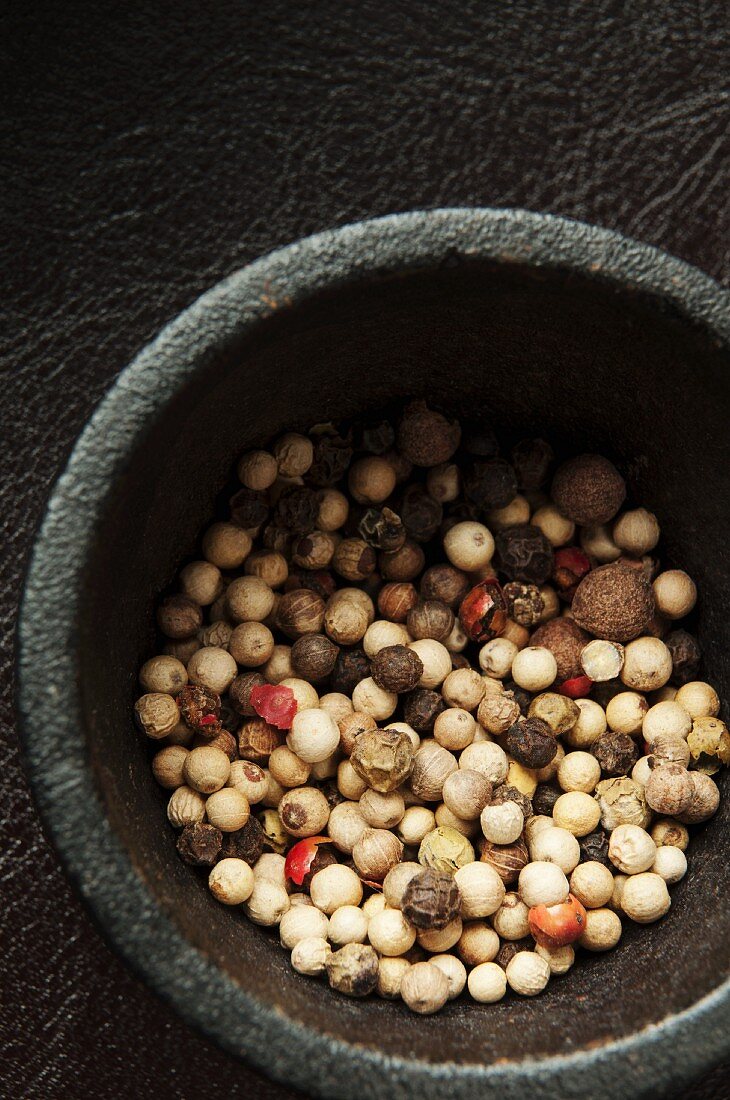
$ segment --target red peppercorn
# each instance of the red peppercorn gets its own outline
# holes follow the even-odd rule
[[[557,689],[558,693],[573,699],[584,698],[588,696],[593,686],[593,682],[588,676],[580,675],[564,681]]]
[[[548,949],[555,949],[573,943],[582,935],[585,925],[586,912],[584,906],[570,893],[565,902],[549,906],[541,905],[533,907],[529,913],[529,922],[530,932],[538,945]]]
[[[462,600],[459,611],[459,617],[464,631],[471,640],[478,642],[485,642],[500,635],[506,626],[508,615],[507,606],[500,585],[496,580],[488,579],[477,584]]]
[[[564,547],[555,551],[552,578],[553,583],[559,596],[567,602],[571,603],[578,585],[583,578],[591,569],[590,560],[583,550],[577,547]]]
[[[291,688],[281,685],[261,684],[252,688],[250,695],[250,702],[256,713],[268,723],[279,729],[290,729],[298,706],[294,693]]]
[[[285,861],[285,877],[292,880],[296,885],[302,885],[306,876],[309,871],[318,851],[318,846],[322,844],[331,843],[330,838],[322,836],[316,836],[303,839],[294,845],[287,854]]]

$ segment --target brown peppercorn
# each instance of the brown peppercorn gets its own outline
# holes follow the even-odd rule
[[[405,408],[398,427],[397,436],[397,445],[400,452],[414,465],[424,467],[433,467],[449,460],[458,448],[461,437],[461,429],[458,422],[449,420],[440,413],[430,409],[423,399],[413,401]]]
[[[320,633],[324,622],[325,606],[324,600],[314,592],[308,589],[300,588],[283,594],[276,610],[276,619],[278,627],[287,637],[295,639],[303,635]]]
[[[640,635],[654,612],[654,598],[651,584],[642,571],[627,566],[620,561],[596,568],[586,575],[577,588],[572,605],[572,614],[578,626],[601,638],[619,642],[628,641]]]
[[[482,512],[487,512],[502,508],[510,504],[517,494],[517,479],[514,469],[504,459],[492,458],[482,461],[474,461],[464,476],[464,496]]]
[[[537,586],[513,581],[504,586],[502,591],[507,603],[509,617],[519,624],[528,628],[532,628],[538,624],[544,608],[543,598]]]
[[[338,992],[354,997],[363,997],[374,991],[377,985],[379,965],[378,955],[372,947],[359,943],[348,943],[339,950],[328,955],[325,965],[330,987]]]
[[[479,723],[489,734],[498,735],[504,733],[520,718],[520,707],[512,692],[496,691],[490,691],[485,694],[479,705],[477,717]]]
[[[221,728],[220,716],[221,708],[220,696],[214,692],[204,687],[195,685],[186,685],[177,696],[177,702],[183,719],[189,727],[197,733],[211,737],[215,736]]]
[[[274,512],[274,522],[279,526],[300,535],[305,535],[315,530],[319,511],[319,501],[318,494],[311,488],[299,486],[293,486],[284,490],[278,500]]]
[[[185,595],[173,595],[164,600],[157,609],[157,620],[159,628],[166,637],[177,640],[190,638],[195,635],[202,625],[203,621],[203,613],[200,605]]]
[[[224,752],[231,763],[238,758],[238,743],[236,737],[227,730],[222,728],[212,739],[201,735],[196,736],[193,743],[193,747],[200,747],[204,745],[211,747],[217,748]]]
[[[401,910],[405,918],[421,931],[439,930],[444,928],[459,915],[461,900],[460,892],[453,876],[447,872],[437,871],[429,868],[416,874],[407,884],[403,892],[401,902]]]
[[[387,507],[380,509],[370,508],[365,511],[358,523],[357,530],[361,538],[369,545],[378,550],[393,551],[400,549],[406,541],[407,533],[400,516]]]
[[[687,812],[693,804],[695,791],[690,772],[679,764],[664,764],[653,769],[645,788],[645,795],[647,803],[652,810],[663,815],[676,816]]]
[[[693,789],[693,799],[689,808],[677,817],[682,824],[697,824],[705,821],[712,817],[718,808],[720,799],[718,788],[710,776],[700,772],[690,772]]]
[[[427,689],[417,689],[404,697],[404,721],[420,733],[430,732],[433,728],[436,719],[445,708],[445,703],[440,693]]]
[[[382,882],[389,871],[401,861],[404,846],[394,833],[386,829],[366,828],[353,848],[353,858],[357,871],[364,880]]]
[[[498,805],[508,802],[512,802],[516,803],[522,812],[523,816],[526,822],[533,814],[533,804],[531,799],[516,787],[512,785],[504,783],[496,787],[493,792],[490,802],[491,805]]]
[[[356,772],[375,790],[384,793],[394,790],[410,775],[413,764],[413,745],[407,733],[394,729],[368,731],[357,737],[349,759]]]
[[[377,560],[375,550],[363,540],[358,538],[348,538],[341,541],[335,551],[332,561],[332,567],[339,575],[351,582],[358,582],[364,580],[375,571]]]
[[[553,567],[553,548],[541,529],[531,524],[520,524],[498,532],[496,538],[496,548],[500,569],[512,580],[537,585],[543,585],[551,575]]]
[[[323,634],[307,634],[296,640],[291,650],[291,659],[292,667],[296,675],[315,684],[322,682],[333,672],[340,649]]]
[[[449,564],[444,563],[430,567],[424,572],[420,582],[420,595],[425,600],[440,600],[453,610],[456,610],[471,587],[471,583],[466,573]]]
[[[535,769],[547,766],[557,753],[557,742],[555,736],[547,723],[538,718],[529,718],[521,722],[518,722],[509,729],[506,736],[506,748],[509,754],[526,767]]]
[[[224,835],[222,855],[226,857],[230,857],[242,859],[252,867],[253,867],[260,857],[264,849],[266,838],[263,828],[255,817],[251,816],[241,829]]]
[[[333,691],[351,696],[357,684],[371,675],[370,662],[362,648],[356,648],[340,649],[330,679],[330,684]]]
[[[581,862],[598,862],[612,869],[612,864],[609,858],[609,837],[603,829],[599,829],[578,839],[580,850],[580,856]]]
[[[380,552],[378,559],[378,568],[384,580],[396,582],[406,582],[411,581],[423,570],[425,562],[425,554],[419,544],[412,539],[407,539],[403,546],[399,550],[388,552]]]
[[[354,711],[342,717],[338,724],[340,732],[340,746],[345,754],[349,756],[352,752],[356,741],[363,733],[377,730],[377,724],[371,715],[362,712]]]
[[[517,881],[521,870],[526,866],[529,860],[528,846],[521,838],[511,845],[498,845],[486,840],[482,841],[480,845],[480,861],[489,864],[497,873],[506,885],[510,885]]]
[[[564,792],[560,787],[549,783],[542,783],[538,785],[532,798],[533,811],[537,815],[552,816],[553,809],[557,800]]]
[[[210,824],[197,822],[184,827],[177,841],[176,848],[183,861],[194,866],[213,866],[219,857],[223,846],[223,832]]]
[[[330,564],[335,550],[335,542],[330,533],[315,530],[307,534],[299,537],[291,545],[291,559],[294,564],[305,570],[317,570],[325,568]]]
[[[230,686],[228,695],[229,701],[235,713],[245,717],[252,717],[257,713],[250,702],[251,691],[255,687],[266,683],[264,676],[258,672],[251,671],[243,673],[236,677]]]
[[[295,570],[289,574],[284,585],[284,592],[290,592],[300,589],[306,589],[314,593],[326,601],[336,591],[337,585],[335,580],[331,573],[325,570]]]
[[[517,443],[512,449],[510,457],[517,477],[519,488],[530,492],[539,489],[546,482],[549,469],[554,457],[553,451],[549,444],[542,439],[526,439]]]
[[[563,617],[553,619],[539,627],[530,637],[530,645],[549,649],[554,654],[558,668],[556,681],[557,685],[583,674],[580,658],[581,652],[591,639],[572,619]]]
[[[639,757],[639,751],[635,741],[627,734],[608,731],[598,738],[591,748],[592,753],[598,761],[604,774],[609,777],[628,776]]]
[[[371,662],[371,675],[376,684],[385,691],[399,693],[410,691],[416,687],[423,675],[424,669],[423,663],[415,651],[403,645],[393,645],[382,647]]]
[[[442,642],[448,637],[454,627],[455,617],[453,612],[443,601],[433,600],[420,601],[408,612],[407,621],[407,629],[414,640],[431,639]]]
[[[418,601],[419,597],[414,585],[408,582],[392,582],[384,585],[377,596],[377,605],[380,615],[392,622],[404,624],[411,609]]]
[[[436,743],[428,743],[417,751],[414,756],[410,780],[410,789],[417,798],[432,802],[441,800],[444,784],[449,775],[458,769],[458,763],[456,757],[449,751]]]
[[[409,538],[419,543],[429,542],[436,534],[443,518],[443,509],[441,504],[432,497],[421,484],[411,484],[404,490],[400,499],[399,512],[405,529]]]
[[[312,464],[306,474],[307,481],[316,487],[323,488],[332,486],[344,476],[349,466],[353,453],[353,449],[350,439],[335,435],[323,435],[315,444]]]
[[[269,507],[266,492],[251,490],[244,487],[234,494],[230,499],[229,503],[232,521],[246,530],[257,528],[266,522],[269,516]]]
[[[255,762],[267,761],[273,750],[283,743],[284,738],[281,732],[262,718],[253,718],[243,722],[238,734],[239,752],[241,758]]]
[[[583,454],[570,459],[559,467],[553,479],[550,492],[553,501],[563,514],[581,526],[594,526],[607,523],[616,515],[626,496],[626,486],[624,480],[612,463],[601,455]]]
[[[669,683],[677,686],[681,686],[698,678],[702,657],[701,648],[696,638],[685,630],[678,629],[667,635],[664,640],[672,659],[672,675]]]

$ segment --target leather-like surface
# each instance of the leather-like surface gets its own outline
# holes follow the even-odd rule
[[[180,1097],[293,1095],[246,1070],[186,1028],[111,955],[70,889],[42,832],[20,767],[12,704],[12,640],[21,579],[46,496],[90,410],[137,349],[202,290],[258,254],[314,230],[378,213],[434,205],[518,205],[579,217],[643,238],[730,282],[728,174],[722,138],[727,116],[725,4],[669,2],[637,17],[623,2],[557,7],[545,0],[509,4],[344,1],[337,5],[160,2],[152,7],[133,0],[126,4],[20,4],[6,22],[2,67],[7,89],[3,218],[2,437],[2,717],[0,840],[3,933],[0,1094],[16,1097]],[[721,1069],[695,1088],[692,1100],[719,1100],[728,1093]]]

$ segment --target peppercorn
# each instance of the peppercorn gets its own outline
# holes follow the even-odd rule
[[[404,721],[419,733],[426,733],[432,731],[436,719],[445,709],[444,701],[441,695],[437,692],[423,688],[418,688],[404,696],[403,703],[403,711]]]
[[[307,481],[313,486],[323,488],[333,485],[343,477],[349,466],[353,453],[351,441],[336,434],[332,435],[327,434],[320,437],[314,445],[312,464],[306,474]]]
[[[590,641],[590,636],[570,618],[555,618],[539,627],[530,637],[530,645],[546,648],[552,652],[557,664],[556,682],[560,684],[582,674],[581,655],[584,648]]]
[[[523,867],[527,865],[529,858],[528,848],[524,840],[520,839],[509,845],[497,845],[485,839],[480,844],[480,861],[489,865],[495,870],[505,885],[510,885],[516,881]]]
[[[498,636],[504,629],[507,623],[507,606],[499,584],[494,580],[485,580],[473,587],[462,600],[459,609],[459,620],[464,631],[471,641],[484,642]]]
[[[424,672],[423,662],[415,651],[404,645],[389,645],[379,650],[372,662],[371,675],[376,684],[385,691],[399,693],[410,691],[417,686]]]
[[[483,513],[504,507],[510,503],[517,494],[517,479],[514,469],[503,459],[492,458],[481,461],[474,461],[466,471],[464,477],[464,496]]]
[[[677,818],[683,824],[697,824],[705,821],[712,817],[718,808],[720,799],[718,788],[710,776],[700,772],[690,772],[693,789],[693,799],[689,808]]]
[[[526,821],[533,815],[533,804],[530,798],[523,792],[516,787],[508,783],[503,783],[495,786],[491,799],[491,805],[498,805],[508,802],[515,802],[520,809]],[[463,762],[460,766],[464,767]]]
[[[357,943],[348,943],[339,950],[331,953],[326,960],[326,971],[331,988],[352,997],[363,997],[374,991],[377,984],[378,972],[378,955],[372,947]]]
[[[570,459],[559,467],[553,479],[550,492],[554,502],[565,515],[581,526],[591,526],[609,522],[616,515],[626,496],[626,486],[624,480],[611,462],[601,455],[584,454]]]
[[[687,742],[695,768],[711,776],[722,767],[730,766],[730,734],[724,722],[715,717],[708,716],[694,719],[692,729],[687,738]]]
[[[598,761],[603,772],[609,777],[627,776],[639,757],[639,750],[634,740],[628,735],[623,733],[608,731],[602,735],[592,746],[591,751]]]
[[[201,627],[203,620],[203,613],[199,604],[189,597],[182,595],[173,595],[164,600],[157,609],[157,620],[160,630],[168,637],[174,639],[187,639],[194,635]]]
[[[219,857],[223,844],[223,833],[217,828],[209,824],[198,822],[197,823],[185,825],[177,841],[176,847],[180,856],[186,863],[196,866],[213,866]]]
[[[551,816],[554,805],[563,792],[561,788],[551,783],[540,783],[537,787],[532,799],[534,814]]]
[[[182,716],[187,725],[197,733],[211,737],[216,735],[221,729],[220,715],[221,707],[220,695],[200,685],[186,685],[177,696],[177,702]]]
[[[440,413],[429,408],[426,402],[420,399],[411,402],[405,409],[399,423],[397,434],[397,444],[399,451],[416,466],[430,467],[438,465],[449,460],[457,449],[461,438],[461,429],[458,422],[449,420]]]
[[[647,805],[643,787],[632,779],[622,775],[621,777],[603,780],[596,785],[595,798],[599,806],[601,826],[609,832],[624,824],[633,824],[643,828],[647,827],[651,818],[651,811]]]
[[[348,538],[341,541],[335,551],[332,561],[334,571],[350,582],[356,582],[363,581],[374,572],[377,562],[377,558],[374,549],[363,540],[358,538]]]
[[[261,718],[253,718],[244,721],[238,733],[239,751],[241,758],[256,762],[261,761],[267,761],[273,750],[283,742],[282,734],[272,725]]]
[[[500,568],[511,580],[538,585],[544,584],[551,575],[553,564],[553,550],[549,541],[538,527],[530,524],[520,524],[498,532],[496,539],[497,554]]]
[[[296,675],[316,684],[320,683],[330,675],[334,668],[340,649],[323,634],[307,634],[297,639],[292,647],[291,654],[292,667]]]
[[[443,826],[435,829],[425,836],[419,847],[418,860],[422,865],[438,871],[446,872],[452,875],[461,867],[475,860],[474,850],[468,839],[455,829],[447,826]]]
[[[405,582],[412,581],[423,569],[425,562],[425,555],[423,550],[417,542],[409,538],[399,550],[387,552],[381,551],[378,557],[378,567],[383,578],[388,581],[399,582]]]
[[[377,596],[377,607],[381,615],[390,622],[401,624],[405,623],[409,611],[418,601],[418,595],[414,586],[408,582],[393,582],[383,585]]]
[[[581,862],[597,862],[607,867],[612,867],[608,856],[609,842],[608,836],[602,828],[577,839],[579,841]]]
[[[650,583],[642,571],[631,568],[620,561],[601,566],[587,574],[578,586],[572,604],[573,617],[578,625],[598,637],[618,642],[627,642],[641,633],[654,612],[654,599]]]
[[[672,662],[672,675],[670,681],[672,685],[680,686],[697,679],[700,668],[702,656],[700,645],[696,638],[685,630],[678,629],[667,635],[664,641],[671,654]]]
[[[180,722],[180,710],[174,698],[170,695],[163,693],[148,693],[139,698],[135,704],[135,718],[140,729],[151,739],[160,740],[172,732]]]
[[[379,550],[388,551],[394,551],[400,549],[406,541],[407,533],[401,517],[389,508],[385,506],[382,510],[371,508],[364,513],[357,526],[360,537],[369,545]]]
[[[266,839],[266,835],[259,821],[251,815],[241,829],[223,835],[223,856],[242,859],[253,867],[257,862],[263,852]]]
[[[259,527],[267,521],[269,514],[269,507],[265,492],[253,490],[244,487],[235,493],[230,499],[229,504],[232,520],[245,530],[251,530]]]
[[[401,910],[405,918],[420,930],[444,929],[459,914],[461,898],[459,889],[450,873],[434,870],[429,868],[414,875],[406,885],[401,901]]]
[[[314,593],[322,599],[326,601],[333,595],[337,587],[335,580],[331,573],[326,570],[311,570],[301,569],[290,572],[284,584],[284,592],[288,593],[297,590],[305,589]]]
[[[274,511],[274,522],[279,526],[287,529],[298,535],[306,535],[315,530],[319,511],[319,499],[317,494],[313,489],[303,486],[291,486],[282,492],[276,504]]]
[[[540,489],[546,481],[549,469],[554,457],[553,450],[545,440],[539,439],[525,439],[517,443],[512,449],[510,456],[520,490],[533,491]]]
[[[413,766],[413,745],[407,734],[398,730],[388,729],[368,731],[360,735],[355,742],[350,758],[350,762],[356,771],[373,789],[384,793],[394,790],[408,777]]]
[[[505,598],[509,617],[521,625],[530,628],[537,626],[543,611],[544,605],[543,598],[537,586],[513,581],[505,585],[502,590]]]
[[[381,455],[392,447],[395,442],[395,431],[389,420],[381,418],[371,418],[358,425],[356,440],[358,449],[377,455]]]
[[[580,709],[573,700],[554,692],[544,692],[534,697],[528,711],[528,718],[538,718],[545,722],[555,736],[559,736],[569,731],[576,723],[580,715]]]
[[[276,615],[277,625],[287,637],[295,639],[303,635],[320,633],[324,622],[325,606],[323,599],[314,592],[306,589],[296,589],[286,593],[282,596],[277,608]]]
[[[548,724],[538,718],[529,718],[524,721],[514,725],[507,731],[506,740],[507,751],[520,763],[529,768],[538,768],[545,767],[553,759],[557,752],[557,743],[554,735]]]
[[[390,830],[367,827],[353,847],[352,856],[357,871],[366,882],[382,882],[389,870],[400,862],[403,852],[403,844]]]
[[[407,614],[407,626],[408,632],[414,640],[431,639],[443,642],[447,638],[453,629],[455,618],[451,609],[444,602],[437,600],[420,600]]]
[[[529,951],[533,950],[534,942],[531,937],[526,937],[518,940],[504,942],[494,960],[494,962],[504,970],[515,955],[521,952]]]
[[[429,567],[423,574],[420,583],[420,596],[425,600],[433,599],[442,601],[453,610],[457,608],[470,588],[469,579],[465,573],[449,564],[442,564]]]
[[[330,679],[331,690],[351,696],[357,684],[371,675],[370,662],[362,649],[356,646],[356,648],[342,649],[338,653]]]
[[[555,549],[552,576],[552,584],[561,599],[570,604],[573,599],[579,583],[591,571],[591,563],[586,553],[580,548],[571,546]]]
[[[412,484],[405,489],[401,496],[398,510],[404,527],[409,537],[419,543],[427,542],[434,537],[442,521],[443,511],[441,504],[432,497],[422,485]]]

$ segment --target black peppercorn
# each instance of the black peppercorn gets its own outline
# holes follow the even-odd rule
[[[486,426],[481,422],[467,422],[463,427],[462,447],[468,454],[481,458],[496,458],[499,452],[499,445],[496,435],[492,429]]]
[[[307,482],[314,486],[321,488],[332,486],[344,476],[349,466],[353,453],[353,449],[349,440],[337,435],[327,435],[321,437],[314,445],[313,461],[306,475]]]
[[[157,621],[161,631],[169,638],[177,640],[189,638],[196,634],[203,622],[203,613],[201,608],[195,601],[184,595],[173,595],[164,600],[157,609]]]
[[[339,652],[339,647],[323,634],[309,634],[297,639],[291,649],[291,664],[296,675],[313,683],[320,683],[330,675],[334,668]]]
[[[404,917],[420,930],[436,930],[445,928],[459,913],[461,901],[460,892],[451,873],[427,869],[415,875],[408,883],[402,895],[401,908]]]
[[[525,951],[534,951],[535,944],[531,937],[527,937],[520,940],[504,942],[494,960],[501,968],[506,970],[507,966],[514,956],[519,953]]]
[[[538,815],[552,816],[553,808],[558,798],[564,793],[561,788],[552,784],[544,783],[538,785],[533,796],[532,801],[534,813]]]
[[[204,687],[196,685],[186,685],[179,693],[177,697],[177,703],[183,718],[187,725],[197,733],[210,737],[215,736],[221,729],[220,715],[221,705],[220,697],[214,692]]]
[[[420,688],[413,691],[404,697],[403,711],[404,715],[404,721],[420,733],[431,731],[438,716],[445,708],[445,704],[440,694],[432,690]]]
[[[393,551],[402,547],[406,540],[407,534],[401,518],[387,506],[382,509],[370,508],[364,511],[357,525],[357,531],[362,539],[376,549],[387,551]]]
[[[410,691],[418,685],[424,670],[423,663],[416,652],[403,645],[392,645],[381,648],[371,662],[371,675],[376,684],[385,691],[399,693]]]
[[[526,439],[516,443],[511,452],[511,460],[516,473],[520,490],[533,491],[539,489],[546,482],[549,469],[554,457],[554,453],[548,443],[541,439]]]
[[[510,618],[521,625],[530,628],[537,625],[544,607],[544,601],[537,586],[513,581],[503,586],[503,594],[506,600]]]
[[[507,751],[520,763],[529,768],[541,768],[547,766],[557,753],[557,741],[549,726],[539,718],[528,718],[522,722],[518,722],[507,731],[506,740]]]
[[[250,695],[253,688],[267,683],[264,676],[257,672],[245,672],[236,677],[229,688],[229,701],[234,711],[239,715],[246,717],[252,717],[257,713],[250,702]]]
[[[312,488],[297,486],[293,486],[283,491],[278,500],[274,514],[274,520],[278,525],[298,534],[308,534],[316,528],[319,509],[319,500],[316,492]]]
[[[444,563],[432,566],[425,570],[421,579],[419,588],[421,596],[425,600],[435,599],[440,600],[453,610],[458,607],[469,590],[471,586],[470,580],[464,572],[449,564]]]
[[[278,552],[288,558],[293,539],[292,533],[286,529],[270,523],[263,530],[261,538],[264,548]]]
[[[500,569],[511,579],[537,585],[545,583],[553,569],[553,550],[549,541],[539,528],[530,524],[521,524],[498,532],[496,539],[496,545]]]
[[[370,662],[361,647],[342,649],[337,656],[330,680],[332,691],[351,696],[358,683],[370,676]]]
[[[253,867],[264,851],[266,837],[263,828],[257,819],[252,814],[245,825],[240,829],[232,833],[224,834],[222,856],[241,859]]]
[[[418,542],[427,542],[434,537],[442,520],[443,510],[441,504],[432,497],[422,485],[412,483],[403,493],[400,502],[399,510],[400,516],[408,536]]]
[[[600,829],[578,839],[581,855],[581,862],[597,861],[613,870],[613,868],[608,854],[609,850],[609,839],[604,830]]]
[[[508,802],[515,802],[521,810],[526,821],[533,815],[533,804],[530,798],[514,786],[505,783],[496,787],[493,792],[490,802],[491,805],[498,805]]]
[[[592,747],[592,753],[596,758],[601,766],[602,771],[606,776],[613,777],[629,775],[639,756],[639,750],[634,740],[628,734],[608,731],[597,740]]]
[[[672,660],[672,675],[670,681],[672,685],[680,686],[697,679],[700,668],[702,655],[700,646],[696,638],[688,632],[682,629],[678,629],[668,634],[664,641],[670,652]]]
[[[628,690],[621,680],[617,678],[612,680],[594,683],[591,692],[591,697],[605,710],[611,700],[617,695]]]
[[[197,823],[186,825],[179,836],[176,847],[180,856],[185,862],[194,866],[203,866],[210,867],[214,865],[219,857],[223,844],[223,833],[217,828],[209,824]]]
[[[512,694],[519,707],[522,714],[526,717],[528,713],[532,700],[532,696],[529,692],[522,688],[513,681],[509,680],[504,682],[504,691]]]
[[[269,507],[266,494],[262,491],[250,490],[246,488],[242,488],[231,498],[229,503],[231,512],[231,519],[245,529],[257,528],[265,523],[269,515]]]
[[[483,512],[487,512],[504,507],[512,502],[517,494],[517,479],[513,469],[504,459],[495,458],[484,461],[475,461],[464,475],[464,496]]]
[[[393,447],[395,440],[395,431],[390,421],[386,419],[370,419],[361,424],[357,439],[358,449],[372,454],[381,455]]]

